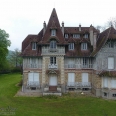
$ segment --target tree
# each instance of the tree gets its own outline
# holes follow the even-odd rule
[[[6,63],[6,57],[8,53],[8,48],[7,47],[11,45],[11,44],[10,40],[7,39],[9,36],[8,32],[7,34],[5,30],[1,30],[0,28],[0,70],[4,68]]]
[[[13,52],[12,50],[12,54],[10,56],[9,61],[12,66],[12,68],[19,69],[21,70],[22,68],[22,60],[23,62],[22,57],[20,57],[21,50],[20,52],[20,50],[16,48]]]

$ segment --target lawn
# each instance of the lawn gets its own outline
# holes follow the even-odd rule
[[[48,96],[46,97],[13,97],[20,88],[20,87],[15,85],[19,82],[20,82],[21,78],[22,78],[20,74],[3,74],[5,75],[0,75],[0,116],[4,114],[2,113],[8,113],[5,115],[8,115],[10,113],[15,113],[15,116],[116,116],[116,110],[115,112],[116,106],[116,101],[110,100],[105,100],[101,98],[89,97],[88,95],[88,97],[84,95],[70,94],[64,95],[61,97]]]

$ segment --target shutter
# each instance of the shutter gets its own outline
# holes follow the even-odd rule
[[[75,82],[75,74],[73,73],[68,73],[68,82]]]
[[[113,77],[111,81],[112,88],[116,88],[116,81]]]
[[[82,73],[82,82],[88,82],[88,73]]]
[[[39,73],[34,73],[34,81],[40,82],[39,81]]]
[[[114,57],[108,57],[108,69],[114,69]]]
[[[68,73],[68,86],[74,86],[75,82],[75,73]]]
[[[33,85],[33,73],[28,73],[28,83],[29,85]]]
[[[108,78],[106,77],[104,77],[103,82],[104,87],[108,87]]]

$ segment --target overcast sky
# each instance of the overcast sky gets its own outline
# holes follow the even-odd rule
[[[48,22],[49,18],[54,7],[56,8],[56,11],[61,25],[62,21],[64,21],[64,25],[67,26],[77,26],[80,24],[83,26],[90,26],[90,24],[94,25],[95,26],[99,25],[103,26],[111,17],[116,17],[116,0],[0,0],[0,28],[5,30],[10,35],[9,39],[10,39],[12,44],[11,45],[9,48],[9,50],[13,50],[17,48],[20,50],[21,50],[21,44],[22,42],[28,34],[37,34],[43,27],[43,22],[46,21],[46,23]]]

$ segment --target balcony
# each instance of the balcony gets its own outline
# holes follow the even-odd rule
[[[48,64],[48,69],[58,69],[58,64]]]
[[[67,82],[67,89],[72,88],[76,89],[81,88],[79,89],[87,88],[91,89],[91,82]]]
[[[64,67],[65,65],[65,69],[91,69],[92,68],[92,64],[85,65],[79,64],[65,64]]]
[[[64,47],[60,48],[62,47],[57,47],[56,49],[48,48],[50,47],[46,48],[43,47],[42,50],[42,55],[46,55],[55,54],[65,55],[65,48]]]

